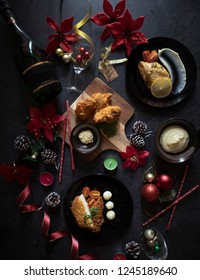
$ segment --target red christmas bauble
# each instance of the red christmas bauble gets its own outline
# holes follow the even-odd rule
[[[144,184],[141,190],[141,193],[144,199],[148,201],[153,201],[157,200],[160,195],[160,192],[158,188],[155,184],[150,183],[148,184]]]
[[[160,189],[165,190],[172,189],[174,184],[174,180],[173,180],[172,176],[171,176],[167,174],[159,174],[156,178],[156,184]]]

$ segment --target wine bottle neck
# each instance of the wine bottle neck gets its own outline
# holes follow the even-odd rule
[[[10,6],[6,0],[0,0],[0,14],[4,17],[7,22],[12,24],[17,22],[16,21],[16,20],[14,16],[12,8]]]

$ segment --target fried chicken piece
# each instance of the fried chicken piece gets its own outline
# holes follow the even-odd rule
[[[104,205],[103,198],[100,196],[95,203],[92,208],[89,208],[86,200],[83,194],[80,195],[75,197],[75,198],[72,203],[71,210],[77,224],[80,228],[86,229],[92,232],[96,233],[100,232],[102,226],[104,222],[104,219],[103,215]]]
[[[108,106],[111,98],[112,96],[112,94],[110,93],[102,93],[99,92],[92,94],[92,98],[96,100],[97,104],[96,107],[96,111],[98,111]]]
[[[148,62],[140,61],[138,64],[139,71],[143,79],[146,86],[150,89],[153,82],[156,78],[162,78],[166,77],[170,78],[168,71],[159,63],[157,62]]]
[[[88,119],[94,112],[96,108],[96,104],[97,104],[96,100],[90,97],[87,98],[83,100],[78,101],[77,106],[76,104],[75,114],[83,121]]]
[[[95,113],[93,120],[97,123],[106,122],[110,123],[116,121],[120,116],[121,112],[121,108],[118,106],[108,106]]]

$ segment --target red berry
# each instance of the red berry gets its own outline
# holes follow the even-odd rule
[[[77,55],[76,60],[77,63],[80,63],[82,60],[82,56],[81,55]]]
[[[85,49],[84,47],[80,47],[79,52],[82,54],[84,54],[86,50]]]
[[[84,54],[84,58],[89,59],[90,59],[90,54],[87,50]]]

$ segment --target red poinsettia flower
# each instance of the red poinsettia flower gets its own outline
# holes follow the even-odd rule
[[[62,21],[59,28],[58,24],[55,20],[50,17],[47,17],[47,21],[48,25],[56,31],[56,33],[51,35],[48,37],[49,41],[46,51],[49,55],[49,53],[54,53],[57,48],[59,47],[63,49],[63,51],[68,52],[72,51],[71,50],[71,43],[75,42],[79,40],[79,36],[74,33],[66,33],[71,31],[73,27],[73,18],[75,17],[70,17]]]
[[[113,51],[122,46],[123,45],[125,45],[126,51],[127,56],[129,56],[132,50],[134,44],[148,43],[148,42],[144,34],[140,31],[138,30],[142,27],[144,20],[144,16],[141,16],[135,20],[132,17],[129,11],[130,10],[126,10],[123,17],[119,19],[119,21],[107,25],[107,27],[109,27],[112,34],[115,39],[115,40],[112,45],[112,49]]]
[[[30,121],[27,125],[26,127],[29,131],[34,133],[35,138],[38,139],[44,135],[51,143],[53,140],[53,129],[58,125],[56,124],[64,120],[64,116],[59,115],[54,113],[56,112],[55,104],[52,102],[49,103],[45,104],[43,108],[41,109],[37,107],[30,107]]]
[[[123,164],[124,169],[125,168],[129,168],[129,166],[132,170],[136,170],[141,166],[142,166],[146,164],[146,159],[149,155],[149,152],[145,150],[142,150],[138,148],[131,146],[127,146],[126,148],[126,152],[120,152],[121,157],[126,160],[125,161]]]
[[[94,23],[100,26],[102,26],[118,21],[123,13],[125,9],[125,0],[120,0],[119,2],[114,9],[108,0],[104,0],[103,5],[103,9],[105,13],[101,12],[90,18]],[[100,40],[104,41],[105,40],[109,37],[111,33],[110,29],[106,26],[103,32],[100,37]]]
[[[18,182],[23,185],[26,185],[29,181],[29,177],[33,170],[27,168],[19,165],[20,166],[14,165],[4,164],[0,164],[0,174],[3,175],[5,181],[8,182],[8,183],[16,180]]]

